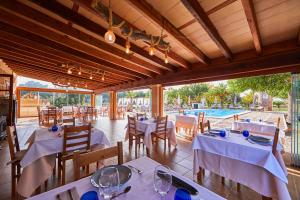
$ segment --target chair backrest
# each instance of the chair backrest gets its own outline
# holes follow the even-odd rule
[[[75,117],[71,117],[73,118],[66,118],[62,120],[63,124],[68,123],[72,123],[73,126],[75,126]]]
[[[179,115],[184,115],[184,109],[180,109],[179,111]]]
[[[146,113],[136,113],[136,119],[139,120],[142,118],[146,119],[144,118],[146,118]]]
[[[19,143],[16,129],[15,125],[13,126],[7,126],[6,128],[7,134],[7,138],[9,146],[10,153],[11,159],[12,160],[16,159],[15,158],[15,156],[16,152],[20,151]]]
[[[156,134],[166,134],[167,130],[168,115],[164,116],[166,117],[159,117],[157,118],[156,127]]]
[[[211,130],[210,121],[208,119],[206,123],[207,124],[208,130],[209,132]]]
[[[204,123],[204,114],[205,116],[204,112],[199,112],[198,115],[198,127],[200,130],[201,123]]]
[[[53,119],[54,120],[54,124],[57,124],[57,113],[58,115],[57,110],[55,107],[51,107],[51,109],[49,106],[45,115],[47,118],[49,122],[49,119]]]
[[[88,114],[93,115],[94,111],[94,108],[89,106],[87,107],[86,108],[86,114]]]
[[[80,170],[81,166],[86,168],[85,175],[89,175],[89,164],[97,162],[101,160],[102,160],[114,157],[118,157],[118,163],[119,165],[123,164],[123,151],[122,142],[118,142],[116,146],[108,148],[102,149],[97,150],[85,153],[76,152],[75,151],[73,156],[74,172],[74,179],[76,180],[80,179]]]
[[[234,120],[234,121],[238,121],[239,119],[239,115],[235,115],[233,116]]]
[[[129,135],[134,134],[136,134],[136,117],[132,117],[128,115],[128,131]]]
[[[280,119],[281,121],[280,117],[278,117],[277,124],[277,128],[280,128]]]
[[[274,136],[272,148],[272,152],[275,156],[277,149],[278,140],[279,134],[279,130],[277,127],[274,135]]]
[[[71,151],[80,150],[88,150],[90,149],[91,129],[91,124],[87,124],[89,125],[77,126],[64,126],[63,145],[63,155],[64,155]]]

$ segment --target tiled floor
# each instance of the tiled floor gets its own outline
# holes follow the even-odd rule
[[[193,159],[192,154],[191,141],[182,139],[178,139],[178,145],[176,150],[174,147],[164,152],[162,143],[151,151],[151,158],[163,164],[167,165],[174,170],[187,177],[192,179],[192,165]],[[221,177],[207,171],[205,174],[202,185],[210,190],[211,190],[228,199],[254,200],[261,199],[260,195],[254,191],[242,185],[240,193],[236,191],[236,183],[226,179],[224,186],[221,182]],[[0,142],[3,148],[0,152],[0,200],[5,199],[10,199],[10,166],[5,165],[9,159],[9,150],[6,142]],[[124,134],[126,121],[122,120],[118,120],[112,121],[106,118],[101,118],[96,121],[94,126],[104,131],[113,145],[118,141],[124,141]],[[289,171],[289,182],[288,186],[292,199],[300,199],[300,171],[291,169]],[[37,125],[34,118],[33,120],[20,122],[18,128],[21,142],[23,145]],[[135,158],[134,151],[130,151],[128,147],[128,142],[124,142],[124,161],[126,162]],[[72,166],[69,162],[67,173],[67,180],[72,181]],[[57,183],[57,179],[50,179],[48,186],[50,188],[56,187]],[[139,156],[145,155],[146,151],[141,149]],[[285,155],[285,159],[290,156]]]

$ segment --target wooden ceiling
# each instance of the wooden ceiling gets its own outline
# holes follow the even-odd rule
[[[285,72],[300,72],[300,0],[164,0],[111,0],[113,12],[139,30],[145,30],[147,34],[160,35],[163,29],[164,40],[170,43],[169,64],[164,64],[164,52],[157,50],[153,57],[148,54],[149,44],[142,41],[131,41],[131,48],[132,54],[126,54],[124,48],[126,40],[118,30],[115,31],[117,38],[115,43],[111,45],[105,42],[103,37],[107,30],[108,24],[91,6],[91,0],[14,0],[0,2],[0,58],[15,72],[20,75],[51,82],[66,80],[73,86],[86,87],[97,92],[135,88],[153,84],[173,85],[178,84],[225,79],[255,75]],[[72,68],[72,74],[67,73],[68,69],[67,65]],[[108,0],[103,0],[104,5],[108,5]],[[77,73],[82,70],[81,76]]]

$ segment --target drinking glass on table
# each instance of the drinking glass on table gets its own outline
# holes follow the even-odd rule
[[[117,168],[115,167],[107,167],[102,169],[99,179],[99,191],[100,195],[102,195],[105,200],[107,199],[111,199],[114,194],[118,192],[120,183],[119,177],[119,173]]]
[[[154,185],[155,191],[159,193],[162,199],[165,197],[169,190],[171,186],[172,182],[172,176],[169,167],[162,165],[160,165],[156,167],[154,173]]]

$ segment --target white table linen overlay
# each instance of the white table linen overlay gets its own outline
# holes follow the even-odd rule
[[[153,176],[155,167],[160,164],[155,161],[147,157],[143,157],[124,164],[125,165],[131,165],[143,170],[143,173],[140,175],[133,171],[131,179],[125,184],[131,186],[131,190],[126,194],[121,195],[116,199],[140,200],[155,200],[160,199],[159,194],[155,192],[153,184]],[[46,200],[56,200],[56,195],[73,187],[75,187],[81,197],[86,191],[94,191],[98,192],[97,188],[93,187],[90,182],[90,176],[82,179],[75,182],[70,183],[66,185],[47,192],[30,198],[30,200],[37,200],[41,199]],[[172,174],[181,179],[185,181],[197,189],[199,194],[191,199],[195,200],[223,200],[225,199],[203,187],[183,176],[173,171],[172,170]],[[172,186],[170,190],[166,197],[167,200],[173,200],[176,188]]]
[[[276,128],[276,125],[274,124],[270,124],[263,122],[259,122],[255,121],[251,122],[235,121],[234,123],[233,121],[232,128],[234,130],[247,130],[251,132],[257,133],[265,135],[274,136]],[[285,132],[282,130],[280,130],[279,134],[279,138],[284,138],[285,136]]]
[[[140,121],[136,121],[136,129],[141,132],[145,133],[144,139],[144,143],[147,148],[150,149],[152,148],[152,144],[151,133],[156,131],[156,123],[153,119],[149,119],[149,120]],[[175,130],[175,126],[173,121],[168,121],[167,124],[167,136],[170,140],[171,144],[175,146],[177,143]],[[129,134],[127,129],[126,132],[125,137],[125,141],[127,141],[129,138]]]
[[[278,150],[275,156],[272,153],[272,146],[261,146],[263,145],[249,143],[241,134],[233,134],[232,132],[229,138],[213,137],[199,134],[193,139],[194,161],[194,177],[196,177],[200,167],[216,173],[229,179],[247,186],[265,196],[286,200],[290,198],[287,188],[288,179],[287,178],[287,171],[281,155]]]
[[[33,192],[49,178],[52,174],[54,166],[55,166],[56,154],[63,151],[63,136],[58,136],[59,132],[51,132],[44,128],[38,128],[32,135],[27,142],[31,144],[23,159],[22,159],[20,163],[23,168],[21,176],[17,185],[17,190],[19,194],[25,197],[29,197]],[[93,128],[91,135],[91,144],[92,148],[98,148],[111,145],[103,131]],[[60,134],[64,134],[61,131]]]
[[[185,128],[193,130],[193,134],[196,135],[198,131],[198,117],[193,115],[177,115],[176,117],[176,121],[175,123],[176,127],[181,128]]]

